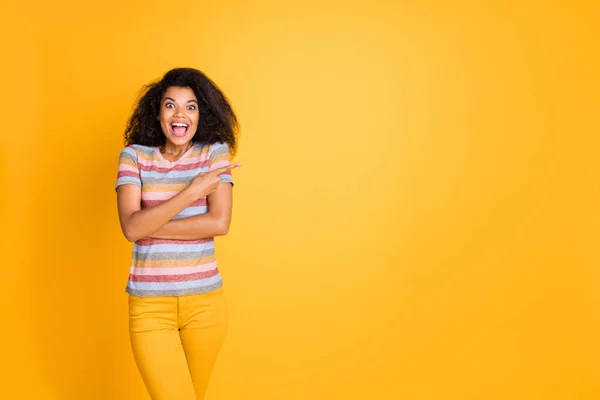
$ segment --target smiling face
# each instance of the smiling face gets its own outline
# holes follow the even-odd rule
[[[188,87],[169,87],[163,95],[160,105],[160,112],[158,118],[166,138],[167,144],[176,147],[185,147],[195,135],[198,125],[199,117],[198,104],[197,99],[192,89]]]

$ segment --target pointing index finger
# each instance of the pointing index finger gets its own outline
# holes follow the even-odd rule
[[[218,171],[222,172],[233,169],[238,167],[242,165],[241,164],[240,162],[235,162],[237,163],[230,164],[226,166],[219,168]]]

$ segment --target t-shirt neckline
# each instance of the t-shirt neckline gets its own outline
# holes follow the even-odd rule
[[[154,147],[155,152],[160,160],[169,164],[170,165],[175,165],[188,156],[189,153],[196,147],[196,143],[193,143],[191,147],[182,155],[176,160],[175,161],[171,161],[163,157],[159,147],[157,146]]]

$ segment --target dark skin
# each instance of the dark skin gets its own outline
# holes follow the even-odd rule
[[[241,166],[239,162],[205,173],[201,173],[182,191],[170,199],[156,206],[141,210],[141,188],[135,185],[120,185],[117,190],[118,213],[122,230],[126,238],[133,242],[148,237],[164,239],[193,240],[217,236],[226,235],[230,226],[232,207],[232,185],[228,183],[220,183],[220,174],[229,174],[232,169]],[[196,131],[198,121],[197,108],[192,107],[197,101],[192,91],[186,88],[173,87],[166,91],[161,102],[161,111],[159,117],[163,131],[167,129],[165,146],[162,152],[165,159],[173,161],[179,158],[191,145],[191,141]],[[196,201],[207,195],[207,213],[171,221],[173,217]],[[188,128],[184,135],[176,136],[170,128],[172,121],[188,124]]]
[[[119,217],[123,232],[128,240],[133,242],[146,237],[183,240],[193,240],[223,235],[227,234],[231,220],[232,198],[232,185],[227,183],[221,184],[220,179],[220,174],[225,174],[242,164],[237,163],[206,173],[199,174],[187,188],[170,199],[156,206],[141,210],[141,188],[134,185],[120,185],[117,190],[117,198]],[[208,195],[207,200],[208,212],[203,214],[171,221],[174,216],[200,198]]]

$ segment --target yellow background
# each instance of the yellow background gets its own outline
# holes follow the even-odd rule
[[[600,193],[598,181],[599,7],[590,1],[467,2],[463,1],[303,1],[137,2],[18,2],[2,8],[2,131],[0,135],[2,352],[0,398],[79,399],[147,399],[129,349],[125,287],[131,247],[119,230],[113,186],[124,126],[139,88],[175,66],[199,67],[217,82],[231,100],[242,126],[234,202],[234,216],[229,236],[216,240],[230,311],[230,328],[206,399],[435,399],[596,399],[600,397],[600,283],[598,243]]]

